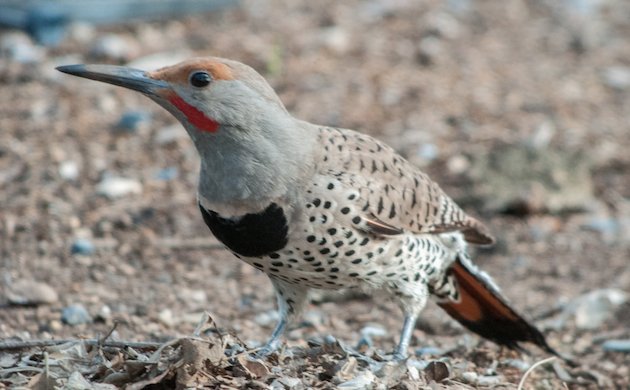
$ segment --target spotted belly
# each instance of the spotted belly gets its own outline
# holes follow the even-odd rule
[[[300,220],[292,222],[291,229],[287,224],[287,219],[282,208],[273,203],[260,213],[246,215],[236,218],[224,218],[200,205],[204,220],[215,236],[239,258],[269,275],[285,282],[311,288],[328,289],[362,288],[387,289],[397,292],[414,291],[414,286],[426,286],[442,279],[446,269],[456,256],[439,235],[417,235],[410,233],[403,233],[393,236],[385,236],[363,231],[353,221],[354,215],[343,207],[339,208],[336,203],[315,198],[307,204]]]
[[[454,257],[436,236],[419,236],[408,234],[392,237],[382,237],[339,226],[329,228],[322,232],[304,235],[295,240],[289,239],[287,246],[280,250],[258,257],[241,257],[241,259],[274,278],[293,284],[311,288],[326,289],[343,289],[350,288],[373,289],[386,289],[412,295],[416,286],[427,286],[442,278],[447,267]]]

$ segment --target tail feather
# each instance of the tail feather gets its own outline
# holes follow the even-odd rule
[[[455,281],[454,292],[449,299],[442,300],[438,303],[448,314],[467,328],[483,337],[513,349],[521,349],[519,342],[531,342],[549,353],[560,356],[556,351],[549,346],[543,334],[533,325],[511,308],[489,276],[476,268],[465,255],[460,255],[451,268],[448,278]]]

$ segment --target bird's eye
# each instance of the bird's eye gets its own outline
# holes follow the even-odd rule
[[[208,72],[202,71],[198,71],[193,73],[190,75],[190,84],[195,87],[200,88],[202,88],[208,86],[212,80],[212,78]]]

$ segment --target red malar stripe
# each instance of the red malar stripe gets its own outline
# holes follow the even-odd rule
[[[216,121],[212,119],[207,117],[204,113],[193,106],[184,101],[180,96],[176,95],[172,95],[168,100],[183,113],[187,118],[189,122],[200,130],[210,132],[216,132],[219,126],[219,125]]]

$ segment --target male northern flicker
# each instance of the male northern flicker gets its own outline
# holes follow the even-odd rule
[[[57,68],[62,72],[121,86],[141,92],[166,109],[184,125],[200,156],[201,166],[198,188],[198,202],[204,220],[214,235],[239,258],[267,274],[275,289],[281,318],[261,354],[275,351],[289,321],[299,314],[305,303],[309,288],[332,289],[357,288],[370,291],[383,291],[399,304],[404,313],[404,326],[394,357],[405,358],[417,316],[431,296],[457,321],[482,336],[509,347],[518,347],[518,342],[531,342],[553,354],[543,335],[508,305],[489,277],[474,266],[466,253],[466,243],[491,244],[493,239],[481,223],[465,214],[428,176],[418,170],[388,146],[369,136],[350,130],[315,125],[293,118],[264,78],[251,68],[241,63],[219,58],[196,58],[151,72],[106,65],[71,65]]]

